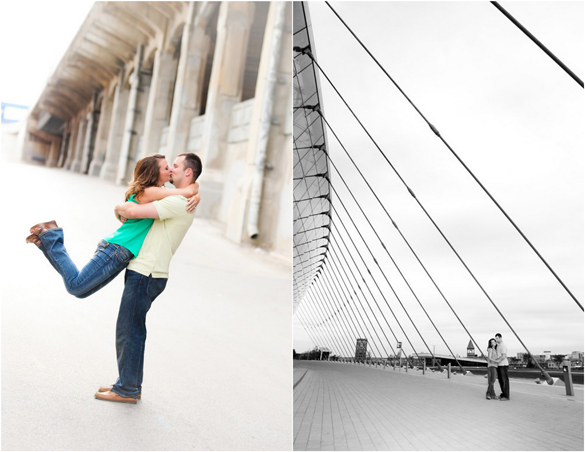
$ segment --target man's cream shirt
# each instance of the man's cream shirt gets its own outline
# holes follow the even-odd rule
[[[194,218],[194,213],[185,212],[187,200],[184,196],[175,195],[153,202],[160,218],[154,221],[146,237],[137,257],[131,261],[127,268],[148,277],[151,273],[154,278],[168,278],[168,272],[171,259],[178,248],[192,223]]]

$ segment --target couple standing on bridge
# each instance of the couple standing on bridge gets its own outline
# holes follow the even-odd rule
[[[503,342],[501,333],[496,333],[495,338],[491,338],[488,342],[487,355],[488,367],[488,388],[486,394],[486,399],[491,400],[497,400],[506,401],[510,400],[508,366],[508,361],[507,357],[508,351],[506,344]],[[497,397],[494,388],[497,375],[497,377],[501,391],[501,395]]]
[[[152,154],[139,160],[134,169],[133,179],[125,195],[125,203],[115,206],[115,215],[123,223],[115,232],[102,239],[89,263],[80,272],[65,250],[63,230],[53,221],[38,224],[32,227],[26,242],[35,244],[63,278],[67,291],[78,298],[84,298],[94,293],[109,283],[126,267],[125,283],[116,326],[116,349],[119,378],[113,385],[100,387],[94,398],[113,402],[134,403],[141,398],[146,330],[146,315],[152,303],[165,289],[168,278],[170,261],[193,222],[195,206],[199,203],[200,198],[196,181],[202,170],[201,160],[195,153],[179,154],[170,169],[164,155]],[[162,186],[169,181],[177,188],[167,189]]]

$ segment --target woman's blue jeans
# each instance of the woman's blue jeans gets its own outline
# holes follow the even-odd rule
[[[84,298],[96,292],[113,280],[128,264],[133,255],[129,250],[122,246],[103,241],[99,243],[95,253],[89,262],[79,271],[68,254],[64,244],[64,236],[62,228],[55,228],[44,231],[39,237],[42,243],[41,249],[46,257],[63,279],[67,292],[79,298]]]
[[[494,389],[494,385],[496,381],[497,377],[497,367],[488,367],[488,374],[487,372],[488,380],[488,388],[486,394],[486,396],[490,395],[490,397],[495,399],[497,397]]]
[[[167,278],[155,278],[151,276],[145,276],[131,270],[126,270],[125,277],[125,285],[116,326],[116,348],[119,377],[111,390],[123,397],[137,398],[142,390],[143,371],[145,344],[147,334],[146,323],[146,316],[153,301],[165,290]]]

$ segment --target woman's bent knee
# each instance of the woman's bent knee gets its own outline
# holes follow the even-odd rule
[[[88,297],[90,294],[86,292],[88,291],[83,291],[77,288],[75,288],[67,287],[67,292],[77,298],[82,299]]]

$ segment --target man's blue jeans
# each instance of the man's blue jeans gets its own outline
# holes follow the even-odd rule
[[[39,236],[42,243],[41,249],[46,257],[63,279],[67,291],[78,298],[84,298],[96,292],[113,280],[128,264],[133,255],[129,250],[122,246],[103,241],[99,243],[95,253],[89,262],[79,271],[68,254],[64,244],[64,236],[62,228],[53,228],[46,231]]]
[[[501,397],[510,398],[510,391],[508,370],[508,366],[497,366],[497,374],[500,387],[502,392]]]
[[[147,334],[146,325],[146,316],[153,301],[165,290],[167,278],[155,278],[151,276],[145,276],[131,270],[126,270],[125,277],[125,286],[122,298],[116,326],[116,348],[119,377],[111,390],[123,397],[137,398],[142,390],[143,371],[145,344]]]

